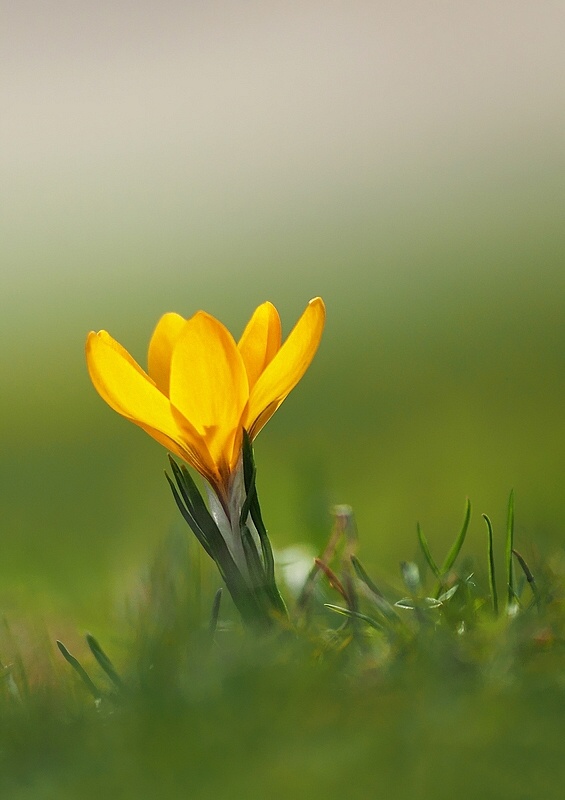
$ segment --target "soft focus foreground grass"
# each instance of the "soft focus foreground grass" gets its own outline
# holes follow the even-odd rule
[[[413,611],[397,610],[412,632],[395,656],[388,647],[394,643],[364,627],[362,645],[331,646],[347,639],[347,632],[338,632],[339,617],[319,617],[307,635],[247,638],[229,624],[231,604],[222,603],[221,626],[211,647],[205,627],[215,575],[205,571],[198,580],[183,537],[173,537],[154,562],[143,591],[105,644],[128,688],[116,701],[107,697],[111,686],[70,630],[65,636],[105,695],[99,709],[69,666],[54,656],[48,641],[39,642],[44,665],[42,674],[37,673],[38,661],[19,630],[19,652],[28,665],[26,683],[17,663],[14,669],[22,700],[12,697],[4,676],[0,738],[0,792],[13,800],[111,796],[117,798],[256,798],[365,797],[426,798],[477,797],[561,798],[564,773],[562,746],[565,704],[563,680],[563,564],[544,590],[543,569],[537,576],[543,599],[540,609],[528,608],[531,590],[524,588],[522,611],[515,618],[494,620],[488,606],[464,605],[462,586],[441,612],[426,611],[419,622]],[[451,627],[462,615],[468,617],[468,628],[462,636]],[[322,583],[324,598],[335,601],[335,593]],[[328,623],[334,627],[332,637],[321,632]]]
[[[413,670],[410,683],[391,690],[342,688],[322,676],[286,667],[282,670],[253,667],[234,675],[225,691],[194,704],[188,709],[143,709],[108,720],[83,720],[62,724],[52,712],[29,719],[22,734],[22,721],[5,720],[10,729],[0,785],[5,796],[15,800],[110,796],[118,798],[231,798],[346,797],[440,798],[477,797],[561,798],[564,776],[562,755],[563,693],[541,688],[470,692]]]

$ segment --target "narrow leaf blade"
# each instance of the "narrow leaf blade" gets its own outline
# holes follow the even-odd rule
[[[486,514],[482,515],[487,527],[487,549],[488,567],[489,583],[491,594],[494,614],[498,616],[498,603],[494,557],[493,532],[492,524],[489,518]]]
[[[509,607],[512,603],[515,595],[514,578],[513,553],[514,545],[514,490],[512,490],[509,497],[507,517],[505,558],[506,564],[506,577],[508,594],[506,599]]]
[[[56,643],[59,650],[65,659],[78,674],[85,685],[96,701],[100,701],[102,698],[102,694],[91,679],[76,657],[72,655],[61,641],[57,640]]]
[[[426,538],[419,523],[417,523],[417,533],[418,539],[421,549],[430,568],[437,579],[440,579],[441,575],[440,571],[432,555]]]
[[[98,642],[91,634],[86,634],[86,640],[88,645],[97,662],[115,686],[121,691],[125,688],[122,679],[118,674],[111,661]]]
[[[459,534],[448,553],[441,567],[441,572],[443,576],[449,571],[455,562],[460,552],[466,537],[471,517],[471,503],[467,498],[463,524]]]
[[[341,607],[333,604],[325,603],[325,607],[343,616],[356,620],[360,620],[368,624],[375,629],[380,631],[384,630],[383,626],[371,617],[360,612]]]

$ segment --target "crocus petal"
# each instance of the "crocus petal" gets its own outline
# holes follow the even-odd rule
[[[105,330],[98,333],[91,332],[87,338],[86,349],[87,366],[94,386],[103,399],[117,412],[140,425],[150,427],[179,444],[179,429],[171,412],[169,401],[157,388],[151,380],[124,349]]]
[[[250,393],[249,405],[245,417],[245,426],[253,439],[300,380],[313,359],[321,338],[325,320],[325,305],[319,297],[310,301],[307,307],[284,343],[257,381]]]
[[[163,315],[157,324],[149,344],[148,357],[148,373],[160,391],[167,396],[169,395],[170,364],[174,345],[186,320],[178,314],[170,312]]]
[[[87,338],[86,349],[87,366],[94,386],[103,399],[117,412],[137,424],[156,440],[194,467],[206,477],[217,478],[218,473],[204,442],[187,420],[181,428],[177,424],[168,400],[157,388],[152,381],[124,348],[105,331],[91,332]]]
[[[147,433],[172,453],[176,455],[191,466],[214,486],[220,485],[222,481],[220,474],[214,463],[204,442],[191,430],[183,429],[182,434],[182,443],[180,444],[159,431],[143,424],[136,423]]]
[[[104,329],[97,333],[91,332],[87,336],[86,349],[87,365],[90,371],[91,364],[90,357],[95,353],[100,352],[95,348],[99,347],[102,353],[102,344],[113,350],[124,359],[138,372],[146,379],[151,382],[146,373],[123,346],[109,335]],[[97,337],[99,341],[95,342],[93,337]]]
[[[256,309],[248,323],[238,343],[238,349],[243,359],[247,373],[250,392],[262,373],[281,347],[281,324],[279,315],[275,307],[269,302],[265,302]]]
[[[235,442],[240,430],[242,417],[249,395],[247,376],[243,360],[230,333],[217,319],[201,311],[185,322],[174,346],[171,363],[170,380],[170,400],[174,410],[193,425],[205,442],[216,465],[220,468],[232,460]]]

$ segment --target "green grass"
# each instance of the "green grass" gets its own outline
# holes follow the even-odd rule
[[[419,532],[420,562],[403,562],[399,577],[378,585],[359,559],[363,552],[349,508],[339,508],[332,533],[298,603],[288,598],[292,621],[261,635],[245,633],[230,599],[224,596],[218,610],[219,575],[182,530],[164,540],[105,641],[89,635],[82,642],[69,630],[67,662],[46,631],[3,627],[2,648],[11,647],[12,658],[0,684],[0,791],[13,800],[110,796],[114,798],[195,798],[382,797],[407,798],[496,797],[560,798],[565,770],[561,753],[565,691],[562,676],[565,665],[565,571],[562,554],[530,564],[516,553],[512,595],[493,608],[494,559],[473,565],[464,545],[472,509],[467,503],[461,527],[443,561],[432,553],[436,546]],[[504,535],[491,541],[502,549],[512,541],[511,524]]]

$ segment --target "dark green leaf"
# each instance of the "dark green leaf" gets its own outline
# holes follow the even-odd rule
[[[86,671],[77,659],[72,655],[61,641],[57,640],[56,643],[61,653],[65,659],[73,668],[77,673],[93,697],[99,702],[102,698],[102,694],[93,682]]]
[[[436,578],[440,579],[440,571],[431,554],[428,543],[419,523],[417,523],[417,534],[419,543],[426,560],[429,566]]]
[[[368,624],[375,629],[380,631],[384,630],[383,626],[371,617],[360,612],[345,608],[333,604],[325,603],[325,607],[339,614],[355,620],[360,620]]]
[[[471,505],[469,499],[467,499],[463,524],[458,536],[447,555],[441,567],[441,574],[444,575],[450,570],[458,556],[466,537],[471,517]]]
[[[513,556],[514,538],[514,491],[512,490],[509,497],[507,516],[506,539],[505,557],[506,567],[506,576],[508,595],[508,606],[512,603],[515,594],[514,581]]]
[[[512,551],[517,559],[523,571],[527,581],[530,586],[538,610],[541,610],[541,597],[534,576],[525,560],[519,552],[514,549]]]
[[[350,558],[353,566],[358,577],[367,587],[375,598],[375,602],[380,611],[388,618],[398,621],[398,616],[391,605],[370,577],[356,556],[352,555]]]
[[[98,642],[91,634],[87,634],[86,639],[87,643],[97,662],[117,688],[120,690],[124,690],[124,684],[121,678],[118,674],[109,658],[103,650]]]
[[[218,621],[221,602],[222,595],[223,589],[220,587],[215,594],[211,612],[209,626],[208,630],[209,632],[210,638],[213,638],[216,630]]]
[[[486,514],[482,514],[487,527],[487,541],[488,547],[487,551],[488,565],[489,583],[492,599],[494,615],[498,615],[498,601],[496,585],[496,581],[494,557],[493,534],[492,524],[489,518]]]

